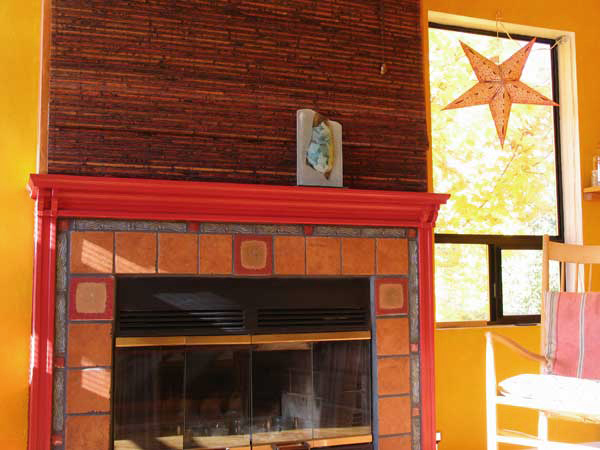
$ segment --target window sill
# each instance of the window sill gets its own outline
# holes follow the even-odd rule
[[[487,321],[464,321],[462,322],[436,322],[435,328],[440,330],[445,329],[470,328],[490,328],[509,327],[520,326],[518,327],[531,326],[539,326],[539,323],[490,323]]]

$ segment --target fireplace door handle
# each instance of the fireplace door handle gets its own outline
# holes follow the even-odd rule
[[[310,445],[306,442],[302,442],[304,443],[282,444],[272,444],[272,449],[275,450],[310,450]]]

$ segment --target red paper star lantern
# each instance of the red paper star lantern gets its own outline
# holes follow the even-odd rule
[[[496,127],[501,146],[503,147],[512,105],[514,103],[521,104],[548,105],[559,106],[554,101],[544,96],[519,80],[522,74],[524,66],[535,42],[535,38],[501,64],[497,64],[483,56],[461,41],[460,43],[478,79],[478,83],[444,108],[444,110],[460,108],[477,105],[488,104]]]

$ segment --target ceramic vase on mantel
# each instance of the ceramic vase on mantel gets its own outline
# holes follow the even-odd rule
[[[321,114],[310,109],[297,110],[297,185],[314,186],[343,187],[343,182],[342,133],[341,123],[330,120]]]

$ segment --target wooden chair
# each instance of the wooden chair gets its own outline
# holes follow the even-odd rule
[[[554,243],[545,235],[543,241],[542,303],[541,328],[543,356],[531,352],[509,338],[486,332],[486,399],[487,421],[487,450],[497,450],[498,443],[526,446],[532,448],[555,449],[598,449],[600,445],[591,443],[587,444],[562,443],[548,440],[548,417],[600,424],[600,349],[600,293],[591,293],[593,265],[600,264],[600,246],[584,246]],[[494,352],[494,343],[500,343],[507,346],[521,356],[540,363],[541,374],[526,375],[522,374],[496,383]],[[507,405],[538,410],[538,437],[505,430],[497,430],[497,405]],[[568,263],[574,270],[574,286],[583,286],[579,279],[580,266],[588,267],[588,281],[587,290],[566,292],[565,269]],[[551,260],[560,261],[560,292],[549,292],[549,268]]]

